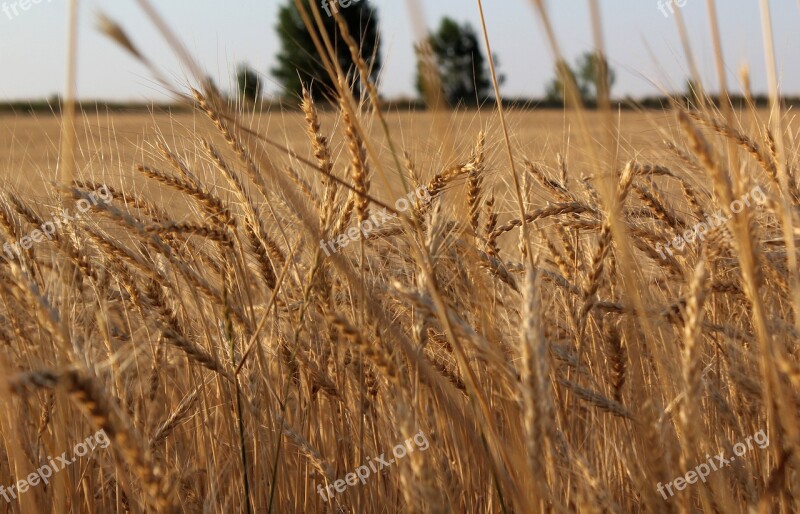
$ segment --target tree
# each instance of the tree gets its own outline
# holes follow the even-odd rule
[[[244,101],[257,102],[261,96],[262,86],[260,78],[257,72],[244,63],[238,67],[236,76],[237,90],[239,94],[239,98]]]
[[[580,98],[585,100],[588,95],[588,91],[585,86],[578,80],[578,76],[566,61],[561,61],[556,64],[555,77],[546,85],[546,100],[552,102],[564,102],[566,97],[564,77],[569,77],[569,81],[577,87],[578,94]]]
[[[600,56],[594,52],[586,52],[578,60],[577,67],[581,83],[588,93],[586,99],[591,102],[597,102],[601,88],[601,79],[604,73],[609,94],[616,80],[616,73],[609,65],[604,56]]]
[[[440,84],[446,99],[451,106],[461,103],[467,105],[477,105],[487,97],[491,86],[490,76],[477,34],[468,22],[462,25],[445,16],[437,31],[430,36],[428,41],[436,62],[439,74]],[[417,73],[417,89],[424,96],[426,92],[424,72],[421,64]]]
[[[294,0],[287,0],[286,4],[279,9],[278,20],[276,27],[281,47],[277,56],[277,64],[270,72],[281,85],[286,96],[297,98],[301,94],[304,83],[308,87],[313,95],[319,97],[331,94],[335,89],[334,79],[330,77],[319,56],[311,35],[303,20]],[[336,50],[337,61],[353,85],[356,96],[360,97],[362,89],[359,74],[354,72],[354,65],[349,49],[340,36],[338,26],[332,11],[336,9],[343,18],[353,39],[360,45],[361,55],[371,71],[371,79],[377,78],[381,65],[380,43],[377,10],[368,0],[360,0],[356,2],[339,1],[335,0],[329,5],[326,0],[324,5],[319,8],[325,30]],[[313,20],[310,2],[319,2],[319,0],[301,0],[310,16]]]
[[[701,84],[696,83],[693,79],[688,79],[686,83],[686,97],[693,105],[698,106],[703,103],[703,98],[704,92]]]
[[[570,77],[577,88],[577,92],[584,103],[596,103],[598,99],[598,93],[600,89],[600,79],[604,68],[609,93],[616,79],[616,74],[610,67],[605,58],[598,58],[597,53],[587,52],[578,58],[575,68],[570,67],[568,63],[564,61],[556,64],[556,77],[550,81],[546,87],[546,100],[551,101],[565,101],[564,77]]]

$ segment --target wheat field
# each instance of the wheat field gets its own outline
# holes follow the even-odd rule
[[[332,107],[306,94],[298,112],[255,112],[226,103],[201,77],[180,96],[192,113],[147,115],[92,113],[0,117],[0,349],[0,512],[177,512],[528,513],[661,512],[786,513],[797,511],[800,363],[798,352],[800,293],[796,244],[800,195],[796,126],[781,111],[675,102],[665,111],[499,110],[384,113],[371,86],[362,100],[355,98],[339,74],[339,97]],[[133,50],[122,25],[104,28],[124,49]]]

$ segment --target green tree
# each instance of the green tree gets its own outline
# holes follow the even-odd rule
[[[571,67],[567,62],[563,61],[556,64],[556,77],[549,82],[546,87],[546,100],[564,102],[565,96],[564,77],[571,77],[571,81],[575,84],[579,96],[584,103],[597,103],[603,71],[605,75],[609,94],[616,80],[616,73],[608,64],[606,58],[598,58],[597,53],[587,52],[578,58],[575,68]]]
[[[440,85],[446,99],[451,106],[459,104],[476,105],[487,97],[491,87],[490,75],[477,34],[468,22],[462,25],[445,16],[437,31],[430,35],[429,42],[438,69]],[[423,96],[426,94],[424,73],[420,65],[417,74],[417,89]]]
[[[696,106],[702,105],[704,91],[701,84],[696,83],[693,79],[688,79],[686,83],[686,97],[690,102]]]
[[[280,49],[277,56],[277,64],[271,71],[272,75],[281,85],[286,96],[297,98],[301,94],[304,83],[314,96],[320,97],[331,94],[335,89],[335,83],[326,70],[318,53],[308,29],[305,25],[294,0],[287,0],[286,4],[280,7],[276,28],[280,43]],[[334,0],[331,5],[326,4],[319,8],[325,30],[335,48],[337,61],[354,86],[354,91],[359,97],[362,89],[359,74],[354,72],[354,66],[349,49],[342,39],[332,10],[336,9],[342,16],[353,39],[359,43],[361,54],[371,71],[373,80],[378,75],[381,65],[380,43],[377,10],[368,0],[345,2]],[[301,0],[312,19],[310,2],[319,2],[319,0]]]
[[[256,102],[261,98],[262,86],[260,78],[257,72],[244,63],[238,67],[236,77],[238,95],[241,100],[252,102]]]
[[[588,95],[588,91],[582,83],[578,79],[578,77],[573,68],[565,61],[561,61],[556,64],[555,71],[555,77],[547,84],[545,96],[546,100],[552,102],[564,102],[566,97],[565,78],[569,76],[569,81],[577,88],[579,96],[584,100]]]
[[[616,80],[616,73],[608,64],[607,59],[594,52],[586,52],[578,59],[577,68],[581,83],[587,92],[585,99],[591,102],[595,102],[598,100],[601,87],[601,77],[605,74],[609,94]]]

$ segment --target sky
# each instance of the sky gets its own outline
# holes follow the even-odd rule
[[[224,89],[231,89],[234,69],[244,61],[263,74],[268,95],[276,95],[280,89],[268,74],[280,45],[275,30],[277,7],[288,0],[152,0],[156,7],[206,71]],[[185,84],[186,71],[139,9],[135,0],[80,0],[78,95],[83,99],[130,101],[166,100],[166,94],[141,65],[96,30],[97,13],[102,11],[123,25],[141,51],[178,84]],[[658,0],[600,0],[607,55],[617,77],[613,97],[655,95],[661,90],[682,91],[689,74],[675,22],[666,5],[661,11]],[[0,101],[43,98],[62,93],[65,81],[67,0],[0,0]],[[487,28],[501,73],[507,76],[501,94],[513,97],[540,97],[553,74],[553,60],[530,0],[483,0]],[[767,91],[759,0],[716,0],[728,76],[732,89],[738,89],[740,66],[748,63],[755,93]],[[404,0],[371,0],[378,9],[383,39],[383,71],[380,90],[387,97],[413,97],[415,62],[413,50],[415,31]],[[800,94],[800,0],[771,0],[779,76],[784,94]],[[587,0],[551,0],[547,3],[562,49],[571,62],[594,46]],[[704,81],[713,91],[717,86],[706,0],[685,0],[681,9]],[[421,0],[428,28],[435,28],[443,16],[481,27],[476,0]],[[26,11],[19,4],[31,1]]]

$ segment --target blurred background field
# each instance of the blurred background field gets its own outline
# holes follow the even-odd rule
[[[142,143],[158,132],[178,147],[193,148],[196,142],[193,136],[198,127],[209,130],[212,125],[204,118],[190,114],[87,114],[80,120],[78,165],[83,174],[95,175],[104,169],[110,176],[131,176],[132,163],[143,159]],[[27,115],[1,114],[0,119],[0,179],[6,184],[34,194],[43,180],[54,180],[56,176],[59,136],[59,118],[51,115],[33,114]],[[419,155],[422,166],[444,166],[448,150],[442,148],[446,141],[459,151],[448,151],[453,157],[471,146],[481,129],[485,129],[489,136],[490,149],[500,144],[497,113],[490,111],[467,111],[454,113],[404,112],[387,114],[391,132],[401,140],[404,148]],[[569,135],[574,143],[581,137],[568,127],[563,111],[545,109],[536,111],[509,111],[508,116],[514,140],[531,159],[553,157],[556,151],[578,159],[580,154],[571,156],[565,144]],[[623,111],[619,117],[620,138],[623,149],[645,153],[662,147],[663,137],[658,128],[669,131],[674,124],[674,116],[664,111]],[[245,116],[250,127],[309,156],[303,114],[294,111]],[[323,112],[321,116],[322,126],[332,132],[340,121],[336,114]],[[588,119],[597,121],[601,115],[590,111]],[[434,129],[443,125],[447,130],[441,134]],[[336,145],[342,142],[338,135],[332,140]],[[378,128],[372,127],[372,133],[378,135]],[[502,167],[491,172],[503,172]]]

